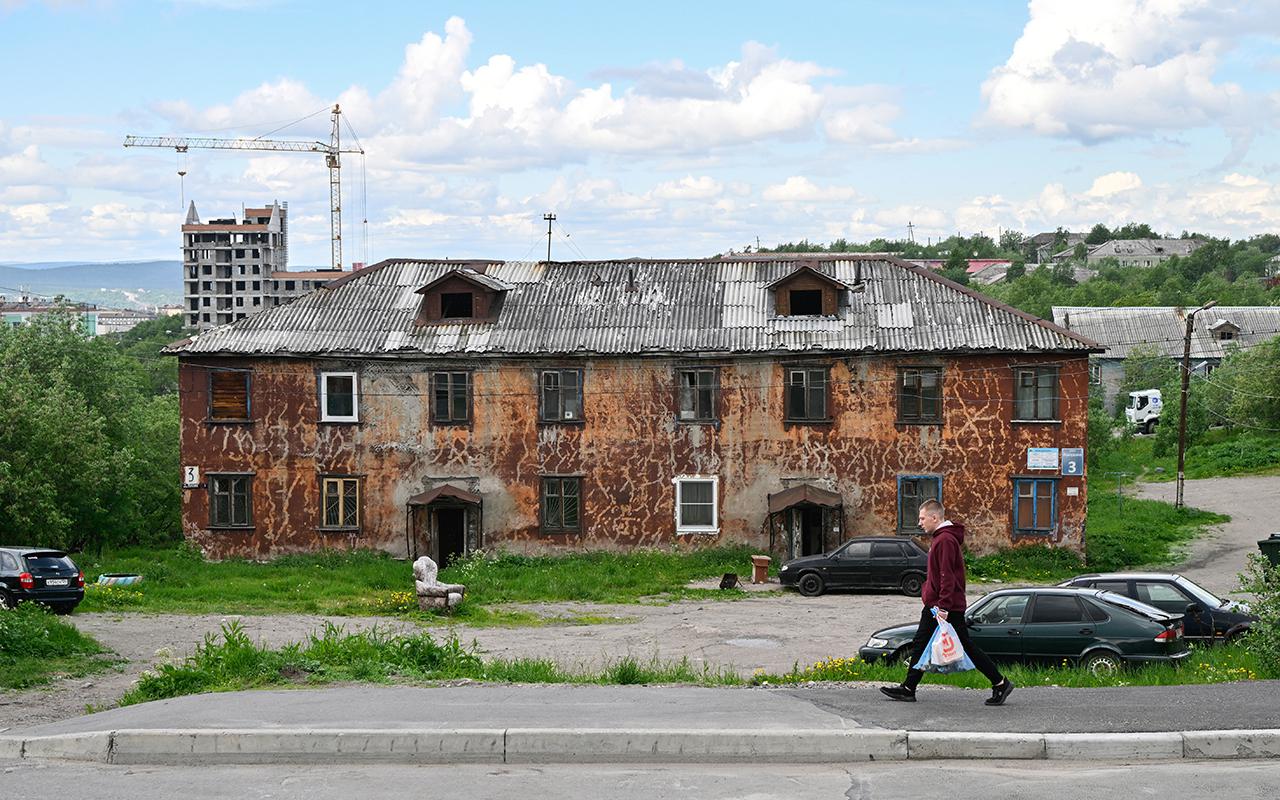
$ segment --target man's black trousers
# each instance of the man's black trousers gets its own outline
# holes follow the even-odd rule
[[[993,686],[1003,682],[1003,677],[990,657],[973,644],[962,612],[949,612],[948,620],[956,630],[957,637],[965,652],[980,672],[990,680]],[[923,609],[918,629],[910,647],[910,668],[903,686],[914,691],[925,673],[913,667],[919,660],[937,627],[937,623],[929,607]]]

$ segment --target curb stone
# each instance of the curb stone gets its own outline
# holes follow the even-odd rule
[[[942,732],[876,729],[739,731],[667,729],[509,729],[341,730],[287,729],[216,730],[138,729],[30,737],[0,736],[0,760],[51,759],[116,764],[188,765],[366,763],[437,764],[474,763],[846,763],[859,760],[1034,759],[1089,761],[1280,758],[1280,729],[1107,734]]]

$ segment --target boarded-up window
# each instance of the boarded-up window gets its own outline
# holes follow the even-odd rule
[[[249,418],[250,408],[249,392],[250,388],[250,375],[249,371],[233,370],[212,370],[210,374],[210,418],[216,420],[245,420]]]
[[[210,527],[252,527],[252,476],[244,475],[209,475]]]
[[[352,477],[335,478],[325,477],[323,481],[322,496],[323,515],[322,526],[328,528],[359,528],[359,479]]]

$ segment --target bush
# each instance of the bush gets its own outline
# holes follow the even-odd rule
[[[1267,678],[1280,678],[1280,567],[1273,566],[1262,555],[1250,554],[1245,572],[1241,574],[1241,589],[1252,594],[1255,599],[1250,608],[1258,617],[1244,638],[1244,645],[1257,658],[1260,672]]]

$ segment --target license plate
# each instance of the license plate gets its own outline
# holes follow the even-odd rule
[[[69,581],[63,577],[58,579],[48,579],[44,582],[46,586],[67,586]]]

